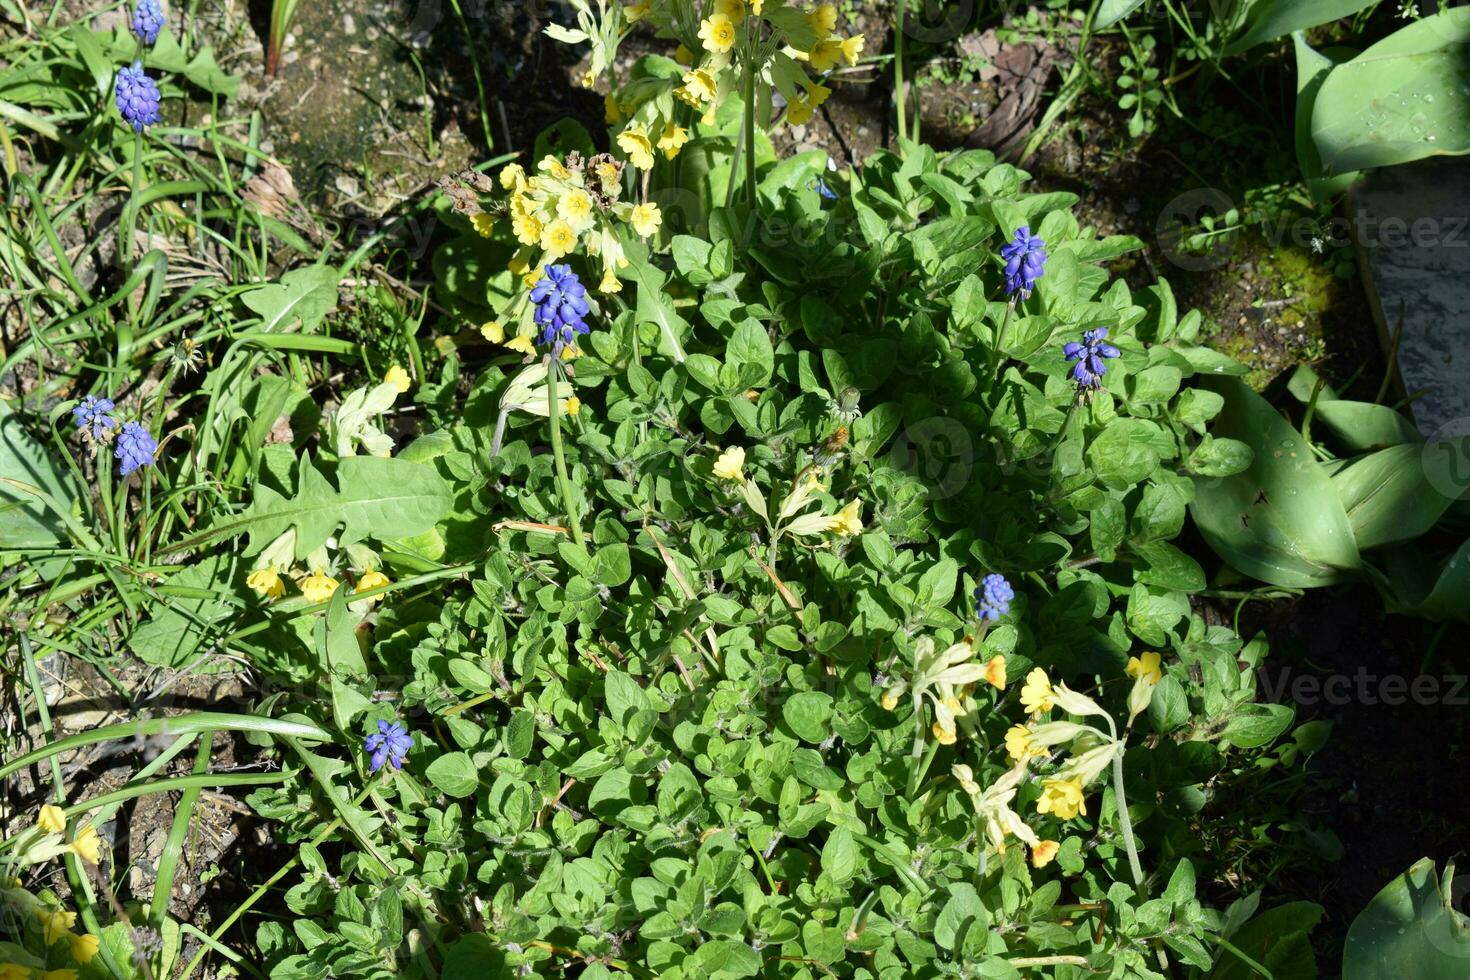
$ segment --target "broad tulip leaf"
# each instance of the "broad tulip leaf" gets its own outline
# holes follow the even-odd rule
[[[1372,4],[1374,0],[1262,0],[1251,7],[1244,33],[1225,50],[1227,56],[1236,54],[1260,43],[1344,17]]]
[[[1423,454],[1420,445],[1404,444],[1376,452],[1353,462],[1331,478],[1352,527],[1359,549],[1367,549],[1390,543],[1413,540],[1432,528],[1453,501],[1435,490],[1422,464]]]
[[[1236,570],[1278,586],[1305,588],[1339,582],[1358,570],[1361,564],[1350,521],[1339,502],[1327,473],[1317,462],[1309,446],[1264,399],[1235,377],[1201,376],[1201,385],[1225,396],[1225,406],[1211,430],[1218,436],[1248,443],[1256,454],[1249,468],[1237,475],[1221,478],[1195,477],[1196,497],[1190,511],[1209,545]]]
[[[1470,8],[1461,7],[1425,18],[1400,30],[1329,73],[1317,93],[1312,116],[1312,133],[1326,174],[1341,174],[1355,170],[1392,165],[1432,156],[1470,153],[1470,81],[1466,65],[1467,46],[1470,42]]]

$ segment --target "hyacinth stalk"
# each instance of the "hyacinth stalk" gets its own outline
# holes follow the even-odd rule
[[[548,366],[547,379],[549,419],[551,423],[550,434],[559,490],[573,542],[584,555],[588,554],[581,526],[576,499],[574,495],[565,460],[561,427],[562,423],[558,392],[560,378],[563,368],[560,358],[553,355],[547,355]]]
[[[273,0],[270,22],[270,35],[267,49],[264,69],[267,77],[274,77],[277,73],[284,43],[295,14],[299,0]]]

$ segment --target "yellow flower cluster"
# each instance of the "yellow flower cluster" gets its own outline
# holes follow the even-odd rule
[[[327,602],[335,594],[341,583],[326,571],[327,557],[325,551],[309,555],[310,573],[293,572],[295,537],[295,530],[288,530],[271,543],[260,555],[254,569],[247,575],[246,584],[264,600],[273,600],[286,594],[286,577],[293,576],[304,599],[313,603]],[[359,549],[354,556],[364,568],[357,578],[353,593],[360,593],[390,584],[392,579],[370,565],[377,560],[369,550]],[[361,601],[369,607],[381,597],[373,597]],[[393,381],[391,369],[387,381]]]
[[[982,682],[1002,691],[1007,684],[1006,659],[998,653],[983,663],[975,659],[976,650],[968,638],[940,651],[931,637],[921,637],[916,645],[914,670],[910,679],[897,679],[885,691],[880,702],[886,710],[894,710],[902,697],[910,693],[915,703],[916,717],[925,696],[932,702],[935,719],[931,727],[932,734],[941,745],[952,745],[958,740],[957,722],[972,726],[980,706],[973,693]]]

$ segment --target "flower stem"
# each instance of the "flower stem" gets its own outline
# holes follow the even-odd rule
[[[897,130],[900,157],[904,155],[904,143],[907,138],[906,107],[906,99],[904,75],[904,25],[906,0],[898,0],[895,6],[894,61],[894,99],[897,116]]]
[[[1129,858],[1130,868],[1135,886],[1142,890],[1144,877],[1135,840],[1124,787],[1123,759],[1125,746],[1118,738],[1115,723],[1110,715],[1104,714],[1110,731],[1118,747],[1113,759],[1112,765],[1116,807],[1118,814],[1120,829]]]
[[[936,739],[930,743],[919,764],[911,769],[909,784],[907,791],[906,798],[912,801],[928,772],[940,746],[940,742]]]
[[[562,367],[559,358],[554,354],[549,356],[549,369],[547,373],[549,418],[551,422],[551,440],[559,491],[566,514],[566,519],[576,545],[583,554],[587,553],[576,505],[566,465],[562,439],[560,407],[558,393],[560,374]]]
[[[1016,301],[1014,296],[1008,303],[1001,325],[996,332],[987,368],[987,378],[994,382],[996,371],[1000,364],[1002,355],[1001,351],[1005,341],[1008,327],[1016,306]]]
[[[745,159],[746,189],[748,207],[753,213],[757,206],[755,136],[755,80],[754,49],[755,45],[752,40],[747,46],[744,86],[744,109],[743,132]]]

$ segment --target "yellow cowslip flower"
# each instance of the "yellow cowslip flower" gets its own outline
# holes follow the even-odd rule
[[[696,108],[715,99],[718,91],[718,84],[714,75],[704,68],[695,68],[683,74],[683,86],[675,90],[675,94],[688,104]]]
[[[637,0],[637,2],[628,5],[623,8],[624,17],[630,24],[635,23],[647,16],[651,12],[652,4],[652,0]]]
[[[286,592],[285,585],[274,566],[253,570],[247,577],[247,585],[264,598],[271,599],[278,598]]]
[[[899,699],[899,692],[892,690],[887,690],[882,697],[880,703],[884,710],[891,711],[896,709]]]
[[[1008,756],[1013,763],[1045,754],[1043,749],[1035,744],[1030,730],[1024,725],[1014,725],[1005,732],[1004,742]]]
[[[693,54],[686,44],[680,43],[676,49],[674,54],[674,58],[677,63],[686,67],[691,66],[693,62]]]
[[[480,331],[482,335],[487,341],[498,344],[504,341],[505,334],[503,322],[498,319],[492,319],[481,326]]]
[[[557,202],[556,209],[558,216],[569,224],[579,235],[592,227],[595,223],[594,205],[590,195],[585,190],[578,188],[570,191],[560,197]]]
[[[619,179],[619,168],[617,164],[609,161],[604,161],[597,164],[595,171],[601,184],[606,188],[616,187]]]
[[[984,680],[997,689],[1003,690],[1007,682],[1005,657],[997,654],[986,663]]]
[[[622,115],[620,107],[614,95],[611,92],[604,96],[604,120],[606,124],[613,125],[622,122]]]
[[[847,536],[856,535],[862,532],[864,525],[861,519],[862,500],[854,499],[828,520],[827,530],[840,536]]]
[[[69,933],[76,920],[76,913],[61,909],[51,910],[37,907],[37,915],[42,925],[43,933],[43,942],[47,947]]]
[[[1079,777],[1065,780],[1057,779],[1048,779],[1043,782],[1043,793],[1036,803],[1037,813],[1053,813],[1061,820],[1068,820],[1087,813],[1082,781]]]
[[[562,162],[552,155],[548,154],[538,163],[538,168],[541,172],[548,173],[558,181],[567,182],[573,180],[573,174]]]
[[[79,972],[73,969],[65,968],[46,971],[40,974],[39,980],[78,980]]]
[[[471,222],[472,226],[477,233],[483,237],[490,237],[493,233],[495,219],[494,215],[488,212],[481,212],[471,216]]]
[[[1044,669],[1037,667],[1028,674],[1020,695],[1023,707],[1033,716],[1050,710],[1055,702],[1055,692]]]
[[[855,66],[858,62],[865,47],[865,34],[856,34],[839,42],[842,56],[849,66]]]
[[[623,130],[617,137],[617,144],[628,156],[631,163],[639,170],[651,170],[654,164],[653,147],[646,129],[642,124],[634,124]]]
[[[1125,669],[1127,675],[1136,679],[1146,679],[1155,685],[1162,680],[1163,675],[1161,667],[1162,662],[1160,654],[1149,650],[1140,657],[1129,657]]]
[[[411,388],[411,379],[405,369],[395,364],[390,367],[383,377],[383,383],[393,385],[396,391],[400,394],[406,393]]]
[[[302,579],[298,584],[304,597],[310,602],[317,603],[329,600],[339,586],[338,581],[327,575],[322,569],[314,569],[311,575]]]
[[[806,92],[805,99],[814,107],[819,107],[825,103],[833,92],[830,88],[819,83],[813,82],[806,87]]]
[[[59,807],[53,804],[46,804],[40,808],[36,823],[39,828],[47,833],[64,833],[67,821],[64,811]]]
[[[0,963],[0,980],[28,980],[33,971],[28,967],[13,963]]]
[[[833,69],[842,55],[842,48],[839,41],[830,39],[820,41],[807,53],[806,58],[815,72],[824,73]]]
[[[539,245],[544,230],[542,221],[535,214],[519,214],[513,216],[512,223],[513,232],[520,243],[529,246]]]
[[[733,24],[739,24],[743,22],[745,15],[745,7],[744,0],[715,0],[714,9],[715,14],[726,16]]]
[[[729,52],[734,45],[737,36],[734,24],[728,16],[716,13],[701,22],[698,34],[705,49],[715,54],[724,54]]]
[[[743,468],[746,456],[745,449],[738,447],[732,447],[721,454],[712,468],[712,473],[716,478],[739,483],[743,483],[745,479]]]
[[[100,947],[100,938],[89,933],[77,936],[73,936],[70,941],[71,953],[74,960],[79,964],[86,965],[95,957]]]
[[[615,270],[611,264],[604,268],[603,276],[598,286],[598,290],[603,293],[615,293],[620,292],[622,288],[620,280],[617,278]]]
[[[805,125],[814,115],[814,106],[803,96],[792,102],[788,103],[786,114],[786,121],[792,125]]]
[[[837,9],[830,3],[821,3],[806,15],[808,22],[814,32],[821,37],[825,37],[834,31],[837,23]]]
[[[513,163],[502,168],[499,174],[499,180],[503,189],[518,192],[526,190],[526,177],[524,169],[521,165]]]
[[[566,220],[558,219],[547,225],[543,231],[540,243],[548,261],[553,261],[566,255],[576,247],[578,237],[576,232]]]
[[[390,584],[391,580],[381,571],[370,569],[360,577],[354,589],[355,594],[382,587]]]
[[[752,12],[757,15],[763,14],[763,6],[764,0],[749,0]]]
[[[563,347],[560,356],[561,361],[570,361],[581,355],[580,352],[576,346],[570,344]]]
[[[683,145],[689,142],[690,136],[686,129],[671,121],[666,123],[657,142],[658,148],[663,151],[667,159],[673,160],[678,154]]]
[[[510,349],[529,355],[534,354],[534,345],[530,337],[518,335],[511,338],[505,342],[505,346]]]
[[[93,864],[97,864],[99,859],[101,842],[95,827],[89,824],[79,829],[69,847],[72,852],[86,861]]]
[[[661,213],[656,204],[650,203],[645,203],[634,206],[629,215],[629,222],[637,234],[642,238],[647,238],[657,233],[662,221]]]
[[[569,417],[576,417],[580,414],[581,404],[580,399],[574,396],[566,398],[565,410]]]
[[[938,742],[942,745],[954,745],[957,739],[957,734],[952,719],[947,726],[936,720],[932,726],[932,732]]]
[[[1032,864],[1034,868],[1040,869],[1049,864],[1056,856],[1060,849],[1059,842],[1051,840],[1042,840],[1032,848]]]

